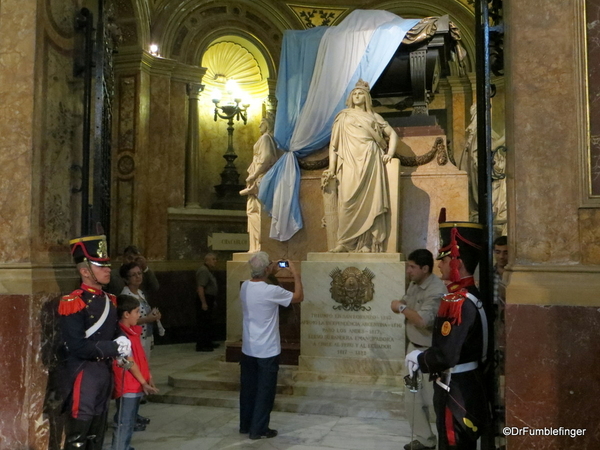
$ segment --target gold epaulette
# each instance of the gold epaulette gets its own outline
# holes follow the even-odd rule
[[[442,296],[442,301],[450,302],[453,303],[465,300],[467,296],[463,294],[465,293],[461,291],[459,291],[457,292],[448,293]]]
[[[117,307],[117,297],[113,294],[109,293],[107,294],[110,300],[115,307]]]
[[[85,308],[85,304],[81,297],[83,290],[78,289],[74,291],[70,294],[63,296],[59,304],[58,310],[59,314],[64,316],[73,314],[78,312]]]

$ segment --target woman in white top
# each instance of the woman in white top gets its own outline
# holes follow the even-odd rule
[[[150,359],[150,355],[153,342],[153,324],[161,318],[161,315],[157,308],[151,308],[144,295],[140,287],[143,281],[143,271],[140,265],[134,261],[123,265],[120,269],[120,275],[124,280],[126,285],[122,290],[121,294],[133,296],[140,301],[140,306],[141,314],[137,324],[142,326],[143,332],[141,338],[142,343],[148,362]]]

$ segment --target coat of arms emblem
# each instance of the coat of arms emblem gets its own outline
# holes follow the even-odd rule
[[[366,268],[362,271],[355,267],[349,267],[342,271],[337,267],[329,273],[332,279],[330,291],[333,299],[340,304],[332,307],[337,310],[356,311],[370,311],[371,307],[364,305],[373,300],[374,290],[374,285],[372,281],[375,275],[372,271]]]

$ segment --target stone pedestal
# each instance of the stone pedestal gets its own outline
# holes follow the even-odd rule
[[[402,136],[399,146],[398,154],[410,157],[424,157],[436,147],[436,140],[439,144],[438,153],[427,163],[413,167],[402,167],[401,180],[401,211],[400,215],[402,226],[401,251],[406,255],[419,248],[426,248],[436,255],[438,248],[439,240],[438,221],[440,209],[445,206],[447,213],[447,220],[456,221],[468,221],[469,217],[468,202],[468,177],[466,172],[460,170],[449,160],[443,165],[447,138],[442,134],[433,134],[426,136]]]
[[[403,297],[405,290],[405,264],[400,253],[359,254],[309,253],[308,260],[302,263],[302,274],[304,282],[305,299],[302,305],[301,338],[301,351],[299,361],[299,378],[304,374],[312,374],[312,378],[330,381],[352,380],[366,383],[385,384],[399,384],[405,354],[404,321],[390,310],[390,301]],[[356,286],[366,286],[366,292],[372,291],[372,300],[364,302],[360,308],[351,308],[334,300],[336,286],[341,286],[342,298],[352,298],[357,291]],[[357,276],[348,276],[347,268],[356,268]],[[365,300],[371,296],[367,292]]]

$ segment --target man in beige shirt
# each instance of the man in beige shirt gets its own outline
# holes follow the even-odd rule
[[[447,293],[446,286],[437,276],[431,273],[433,266],[433,255],[426,249],[419,249],[414,251],[409,255],[406,266],[406,273],[410,281],[406,294],[401,300],[395,300],[391,302],[391,308],[394,313],[403,314],[406,319],[405,325],[407,346],[406,354],[416,349],[423,351],[431,346],[433,325],[440,303],[442,296]],[[416,393],[412,393],[406,388],[405,393],[405,403],[406,417],[412,427],[412,433],[415,439],[403,447],[407,450],[435,449],[436,438],[430,426],[430,414],[433,410],[433,383],[423,382],[423,387]]]

